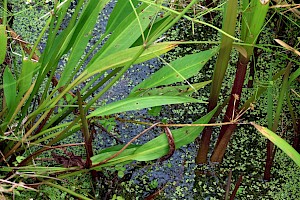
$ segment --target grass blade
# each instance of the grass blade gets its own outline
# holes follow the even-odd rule
[[[188,97],[184,97],[162,96],[151,96],[149,97],[138,97],[128,98],[115,102],[108,104],[97,109],[91,113],[88,117],[89,118],[95,116],[103,116],[123,112],[135,110],[157,106],[170,104],[189,103],[187,102],[196,103],[204,103],[203,101]]]
[[[194,92],[204,87],[208,84],[212,82],[210,81],[204,81],[206,82],[195,83],[197,84],[192,84],[192,88],[190,85],[176,86],[172,86],[155,88],[147,89],[137,90],[129,95],[128,97],[147,96],[189,96]]]
[[[60,190],[70,194],[80,199],[85,200],[93,200],[80,194],[75,192],[74,191],[69,189],[57,184],[52,183],[48,181],[43,183],[52,187],[54,187]]]
[[[132,13],[132,7],[129,0],[127,1],[118,1],[114,7],[114,8],[111,14],[106,27],[106,33],[109,33],[114,31],[120,23],[121,22],[130,14]],[[137,6],[138,2],[137,0],[131,0],[133,5],[136,6]]]
[[[96,23],[99,13],[103,8],[108,1],[108,0],[104,1],[99,1],[98,5],[94,5],[97,7],[85,18],[84,22],[80,20],[77,24],[75,28],[75,30],[69,45],[72,44],[72,50],[68,60],[68,62],[64,69],[59,82],[58,87],[60,87],[64,85],[69,81],[72,76],[72,72],[74,68],[76,68],[77,65],[80,59],[83,55],[89,41],[92,37],[92,32]],[[75,38],[74,42],[73,38]],[[77,28],[80,27],[80,29]]]
[[[19,86],[19,95],[23,95],[30,87],[34,73],[38,67],[39,63],[36,62],[31,60],[25,59],[23,59],[22,68],[21,75],[20,73],[18,88]]]
[[[169,145],[168,140],[165,134],[161,134],[161,135],[143,145],[136,150],[132,156],[134,160],[143,161],[147,161],[156,159],[161,157],[167,154],[169,150]],[[172,131],[172,136],[173,134],[176,149],[180,148],[182,146],[190,143],[194,141],[204,129],[204,127],[186,127],[175,130]],[[193,123],[196,124],[205,124],[209,122],[214,113],[217,109],[217,108],[212,111],[198,120]]]
[[[0,64],[2,64],[4,62],[6,54],[7,40],[6,26],[4,25],[0,25],[0,50],[1,48],[0,55]],[[6,12],[5,10],[4,12]]]
[[[181,82],[189,78],[198,73],[209,59],[217,52],[217,48],[201,52],[196,54],[188,55],[182,58],[180,58],[170,63],[170,65],[175,69],[173,69],[166,65],[144,81],[135,87],[132,91],[132,92],[136,91],[140,89],[147,89],[160,86],[162,85],[166,85],[178,82]],[[178,75],[179,72],[181,76]]]
[[[99,58],[95,60],[93,64],[87,67],[86,69],[88,73],[94,73],[94,71],[100,71],[98,70],[104,71],[110,69],[124,66],[128,63],[134,58],[135,54],[139,52],[142,46],[139,46],[135,47],[119,51],[104,58]],[[160,43],[149,46],[137,60],[135,60],[133,64],[137,64],[156,57],[165,53],[177,46],[177,42],[166,42],[164,43]],[[98,66],[102,66],[101,68]]]
[[[225,75],[228,64],[230,58],[230,54],[232,50],[233,43],[233,39],[223,34],[221,40],[220,48],[218,57],[215,66],[213,75],[213,79],[211,87],[209,102],[209,106],[208,111],[212,110],[217,104],[221,89],[223,80]],[[234,36],[235,33],[237,9],[238,5],[237,0],[229,0],[226,5],[225,10],[225,16],[223,21],[222,30],[227,33],[233,36]]]
[[[8,108],[8,110],[12,110],[15,109],[15,106],[17,102],[16,100],[17,92],[16,80],[14,78],[9,68],[7,66],[6,68],[3,75],[3,79],[4,93],[6,104]]]
[[[138,12],[138,19],[134,12],[133,12],[125,19],[124,19],[114,31],[110,37],[101,49],[94,57],[90,63],[92,64],[93,63],[95,59],[103,58],[108,55],[125,49],[131,47],[134,42],[140,37],[142,33],[138,30],[142,29],[144,31],[148,26],[151,22],[151,17],[154,16],[159,9],[154,6],[147,6],[143,4],[136,11],[137,14]],[[132,31],[132,30],[136,30],[137,31]]]
[[[256,124],[253,122],[251,122],[251,126],[252,124],[262,135],[266,137],[273,143],[285,152],[300,168],[300,154],[290,145],[283,139],[276,134],[270,130],[266,128]]]

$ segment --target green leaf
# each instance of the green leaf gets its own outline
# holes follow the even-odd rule
[[[106,28],[106,33],[108,33],[113,32],[116,28],[129,14],[133,13],[133,9],[129,0],[127,1],[117,1],[116,5],[115,5],[113,10],[108,21]],[[132,4],[135,6],[137,6],[138,2],[137,0],[132,0]]]
[[[106,105],[99,108],[94,111],[88,116],[89,118],[95,116],[102,116],[129,111],[152,107],[157,106],[170,104],[189,103],[204,103],[203,101],[188,97],[184,97],[162,96],[151,96],[149,97],[138,97],[128,98],[115,102]]]
[[[6,54],[7,40],[6,26],[4,25],[0,25],[0,50],[1,48],[0,55],[0,64],[2,64],[4,62]]]
[[[18,80],[19,80],[19,85],[18,83],[19,91],[20,95],[22,95],[29,89],[32,82],[32,80],[35,70],[39,64],[40,63],[35,62],[31,60],[25,59],[23,59],[22,68],[22,70],[20,76]]]
[[[188,96],[190,95],[194,92],[205,86],[211,82],[212,81],[206,81],[204,82],[198,83],[190,85],[176,86],[161,87],[157,88],[149,89],[140,89],[135,91],[129,95],[129,97],[144,96],[154,96],[158,95],[167,96]]]
[[[70,44],[72,44],[72,50],[70,55],[68,59],[68,62],[64,69],[59,82],[58,86],[62,86],[66,84],[69,79],[71,78],[73,69],[76,67],[80,59],[84,53],[86,48],[89,41],[92,37],[92,33],[100,12],[108,1],[107,0],[105,1],[99,1],[97,6],[96,4],[94,9],[83,19],[85,20],[78,23],[77,22],[73,36],[72,35],[73,39],[71,39]]]
[[[300,76],[300,66],[298,69],[289,76],[289,84],[291,84],[296,78]]]
[[[132,90],[133,92],[139,89],[146,89],[163,85],[166,85],[178,82],[181,82],[193,76],[198,73],[209,59],[217,52],[218,48],[213,48],[213,49],[190,55],[188,55],[182,58],[180,58],[170,63],[171,67],[167,65],[163,67],[151,76],[144,81],[138,85]]]
[[[250,5],[245,5],[247,8],[244,14],[243,14],[241,38],[245,43],[251,44],[255,44],[258,37],[265,23],[266,16],[269,9],[269,2],[271,1],[260,1],[256,0],[258,1],[250,1]],[[248,60],[253,53],[253,50],[254,46],[252,45],[251,45],[243,47],[246,49],[248,58]]]
[[[156,19],[152,26],[149,26],[144,32],[144,36],[148,36],[149,35],[148,39],[151,38],[155,37],[156,38],[162,36],[158,34],[160,34],[161,30],[171,23],[172,20],[173,22],[173,16],[168,15],[164,15],[164,17],[163,18],[159,17]],[[140,38],[136,40],[136,42],[131,46],[135,46],[142,45],[144,43],[143,38],[141,35]]]
[[[209,107],[214,107],[217,105],[225,74],[229,63],[230,57],[232,50],[233,39],[224,34],[222,34],[220,47],[218,56],[215,64],[212,81],[209,100],[210,98],[210,103]],[[236,18],[238,8],[238,4],[237,0],[228,0],[225,7],[224,12],[225,13],[223,19],[222,30],[230,35],[234,35],[235,34],[236,26],[236,22],[237,16]]]
[[[91,156],[91,160],[93,164],[94,165],[95,165],[100,162],[110,157],[116,153],[121,149],[122,149],[124,145],[118,145],[108,148],[104,149],[98,154],[92,157]],[[140,145],[129,145],[119,156],[111,160],[111,161],[115,161],[124,158],[122,157],[127,157],[128,155],[132,155],[133,153]]]
[[[283,139],[273,132],[267,128],[261,126],[256,124],[253,122],[250,123],[260,132],[260,133],[266,137],[273,143],[285,152],[300,168],[300,154],[290,145]]]
[[[167,154],[169,150],[168,140],[165,134],[161,134],[161,135],[141,146],[139,145],[131,145],[126,149],[117,157],[109,161],[105,164],[98,167],[104,166],[108,166],[126,162],[134,160],[141,161],[147,161],[156,159],[161,157]],[[194,141],[204,129],[204,126],[197,126],[193,127],[186,127],[182,128],[172,131],[172,135],[173,135],[176,148],[177,149],[181,147]],[[100,162],[118,152],[124,145],[120,145],[112,147],[102,150],[100,154],[93,156],[91,159],[94,165]],[[208,123],[216,111],[217,107],[209,113],[198,120],[193,123],[195,124],[204,124]]]
[[[147,161],[156,159],[161,157],[167,154],[169,150],[169,145],[168,140],[165,134],[161,134],[161,135],[143,145],[136,150],[132,156],[132,159],[139,161]],[[172,132],[176,148],[177,149],[181,147],[194,141],[204,129],[204,126],[198,126],[194,127],[186,127],[174,130]],[[205,124],[209,122],[211,118],[214,114],[217,109],[217,107],[209,113],[193,123],[194,124]]]
[[[20,163],[26,158],[22,156],[17,156],[16,159],[17,162]]]
[[[14,195],[19,196],[21,196],[20,192],[18,190],[14,190]]]
[[[159,116],[162,108],[162,106],[154,106],[156,107],[152,107],[149,111],[148,109],[148,114],[152,116]]]
[[[15,108],[17,102],[16,99],[17,93],[16,82],[9,68],[7,66],[4,72],[3,79],[4,91],[4,95],[6,102],[6,104],[9,110],[14,109],[14,106]]]
[[[153,189],[157,188],[158,187],[158,183],[157,179],[155,179],[151,181],[150,184],[150,188]]]
[[[149,25],[151,21],[152,16],[154,16],[159,10],[160,9],[155,6],[147,6],[143,4],[136,11],[138,14],[138,18],[134,12],[133,12],[124,19],[114,31],[98,53],[95,55],[95,59],[98,58],[103,58],[108,55],[130,47],[141,35],[144,31]],[[91,62],[92,63],[94,62],[94,58]]]
[[[80,15],[80,17],[76,25],[77,26],[72,27],[73,24],[69,24],[71,27],[68,26],[68,28],[72,28],[73,30],[72,38],[71,38],[67,48],[64,50],[68,51],[71,47],[72,48],[76,41],[81,39],[82,35],[83,30],[84,28],[86,31],[86,28],[91,26],[92,23],[93,25],[95,18],[94,20],[95,15],[99,14],[101,11],[110,0],[101,0],[103,1],[95,0],[91,0],[84,4],[85,6],[83,11]],[[70,30],[67,30],[67,32],[70,32]],[[84,25],[87,23],[88,23],[88,25]],[[83,29],[82,29],[83,26],[85,26]],[[88,21],[91,20],[91,22]]]
[[[143,46],[137,46],[139,47],[135,47],[120,51],[119,51],[104,58],[99,58],[95,60],[93,64],[86,68],[87,72],[90,73],[97,70],[102,69],[101,71],[105,71],[105,70],[124,66],[125,65],[131,61],[140,50]],[[174,48],[177,44],[173,42],[163,42],[165,43],[160,43],[154,44],[150,46],[146,49],[140,57],[136,60],[134,64],[140,63],[149,60],[167,52]]]

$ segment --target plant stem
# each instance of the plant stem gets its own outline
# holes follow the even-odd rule
[[[243,176],[244,175],[240,175],[238,181],[237,181],[234,189],[230,197],[230,200],[234,200],[237,192],[242,182]]]
[[[233,43],[233,39],[225,35],[222,35],[221,43],[218,57],[214,71],[209,100],[208,108],[208,112],[214,109],[217,105],[218,100],[220,93],[223,81],[229,61]],[[226,6],[226,12],[223,24],[222,30],[230,35],[234,35],[236,22],[237,6],[237,0],[229,0]],[[200,145],[196,159],[196,163],[200,164],[201,163],[206,163],[207,159],[207,154],[209,149],[210,141],[211,136],[213,131],[211,126],[204,129],[201,138]],[[214,116],[210,122],[210,123],[214,123]]]
[[[293,146],[296,150],[297,145],[298,141],[297,143],[298,137],[298,130],[299,132],[298,128],[297,121],[294,110],[293,111],[293,107],[290,97],[290,92],[288,92],[287,97],[287,104],[291,117],[292,123],[293,121],[294,137],[293,142]]]
[[[8,9],[7,4],[7,0],[4,0],[3,3],[4,10],[3,11],[3,22],[2,22],[5,27],[7,24],[7,15]]]
[[[242,56],[240,56],[240,58],[237,64],[237,70],[229,102],[223,121],[224,122],[228,122],[230,121],[232,116],[235,116],[235,112],[236,112],[239,105],[240,99],[241,94],[245,77],[247,68],[248,59]],[[211,158],[212,163],[213,162],[221,162],[223,158],[228,143],[234,130],[236,127],[235,123],[234,125],[222,126],[213,154]]]
[[[90,168],[92,165],[91,159],[89,159],[93,156],[92,141],[92,137],[89,131],[88,124],[86,117],[86,114],[83,107],[83,103],[80,92],[77,89],[78,104],[79,106],[80,116],[82,124],[81,129],[82,127],[82,133],[84,138],[85,144],[86,156],[86,162],[85,166],[86,168]]]
[[[232,170],[230,169],[228,176],[228,178],[226,188],[225,198],[223,199],[228,200],[230,189],[231,182],[232,176]]]
[[[242,27],[241,38],[247,43],[252,44],[252,46],[245,46],[245,50],[247,51],[247,55],[245,56],[240,53],[238,62],[237,63],[237,69],[235,78],[231,93],[229,104],[226,111],[223,122],[226,122],[232,120],[231,118],[234,118],[239,105],[242,90],[245,78],[248,63],[253,53],[254,46],[264,24],[265,19],[269,6],[269,2],[264,3],[258,0],[250,2],[250,7],[248,7],[243,15],[243,22]],[[234,131],[236,127],[236,123],[232,125],[222,127],[211,159],[212,162],[221,162],[224,156],[227,146]],[[242,3],[245,7],[244,3],[248,1],[246,0]]]

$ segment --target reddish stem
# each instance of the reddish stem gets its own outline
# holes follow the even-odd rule
[[[299,153],[300,151],[300,144],[299,146],[300,136],[299,132],[300,128],[300,118],[297,123],[297,127],[294,128],[296,129],[295,132],[293,142],[293,148],[295,148]]]
[[[240,99],[241,94],[244,82],[247,69],[247,64],[249,60],[243,57],[240,57],[239,61],[237,63],[237,70],[229,102],[223,121],[224,122],[228,122],[233,119],[231,118],[236,116],[236,112],[239,105]],[[217,143],[214,150],[211,160],[213,162],[221,162],[224,156],[226,148],[235,129],[237,125],[233,124],[234,125],[228,125],[222,126],[218,139]]]
[[[237,181],[234,189],[230,197],[230,200],[234,200],[234,199],[239,188],[242,182],[243,176],[244,175],[240,175],[238,181]]]
[[[199,164],[203,164],[207,162],[207,153],[208,155],[210,141],[213,130],[212,127],[205,127],[202,134],[200,142],[196,159],[196,163]]]

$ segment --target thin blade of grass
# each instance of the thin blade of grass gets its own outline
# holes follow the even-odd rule
[[[129,15],[132,13],[132,7],[129,1],[118,1],[114,7],[114,8],[111,14],[110,15],[106,28],[106,33],[110,33],[114,31],[120,23],[121,22]],[[137,0],[132,0],[132,4],[135,6],[137,6],[138,2]]]
[[[285,152],[300,168],[300,154],[290,145],[283,139],[276,134],[270,130],[266,128],[256,124],[253,122],[251,122],[251,126],[252,124],[262,135],[266,137],[273,143]]]
[[[137,91],[141,89],[143,90],[164,85],[167,85],[178,82],[181,82],[189,78],[198,73],[209,59],[216,53],[218,49],[214,47],[214,49],[209,50],[194,54],[185,56],[185,57],[177,59],[169,64],[173,67],[173,69],[166,65],[156,72],[151,76],[135,87],[132,91],[133,92]],[[178,74],[179,72],[181,75],[180,77]]]
[[[58,84],[58,88],[68,83],[72,77],[71,78],[72,72],[76,67],[80,59],[83,55],[89,41],[93,36],[92,35],[93,30],[98,18],[99,13],[103,8],[108,1],[108,0],[105,1],[99,1],[98,5],[94,5],[96,8],[90,12],[89,13],[89,14],[82,23],[78,22],[75,28],[74,33],[71,40],[70,39],[70,44],[72,44],[72,50],[67,63],[61,76],[60,80]],[[80,27],[80,28],[77,32],[78,27]],[[75,38],[74,42],[73,38]]]
[[[88,114],[88,118],[95,116],[102,116],[109,115],[117,113],[141,109],[146,108],[163,105],[170,104],[189,103],[187,102],[194,103],[204,103],[203,101],[188,97],[183,97],[163,96],[151,96],[147,97],[136,97],[128,98],[115,102],[106,105],[99,108],[94,111],[89,115]]]
[[[0,27],[0,50],[1,48],[0,53],[0,64],[2,64],[4,62],[6,54],[7,40],[6,26],[1,24]]]
[[[32,82],[32,80],[33,76],[36,71],[37,68],[38,70],[39,63],[35,62],[36,61],[29,60],[25,58],[24,60],[23,58],[22,68],[21,73],[18,80],[19,82],[18,86],[19,88],[19,94],[23,94],[29,89]]]
[[[89,198],[78,193],[77,193],[74,191],[60,185],[52,183],[48,181],[44,182],[43,183],[52,187],[54,187],[60,190],[72,195],[73,196],[83,200],[93,200]]]
[[[204,81],[206,82],[195,83],[197,84],[192,84],[192,88],[190,85],[176,86],[171,86],[155,88],[147,89],[143,89],[137,90],[129,95],[128,97],[145,96],[153,96],[157,95],[162,96],[190,96],[195,90],[199,90],[199,89],[204,87],[208,84],[212,82],[210,81]]]
[[[222,84],[228,64],[230,58],[230,54],[232,49],[233,43],[233,39],[223,34],[221,39],[221,43],[218,56],[214,70],[211,88],[210,95],[209,106],[208,111],[212,110],[217,104],[221,89]],[[238,5],[237,0],[229,0],[225,8],[225,16],[223,21],[222,30],[227,33],[233,36],[234,36],[236,24],[237,14],[237,9]]]
[[[3,75],[3,85],[4,95],[6,103],[7,106],[9,110],[13,110],[14,109],[17,102],[16,103],[17,89],[16,81],[13,76],[12,73],[8,67],[6,67],[6,68]]]

